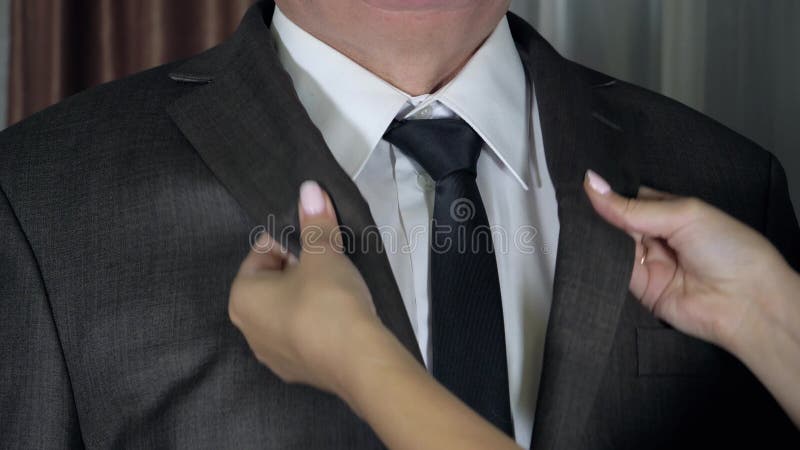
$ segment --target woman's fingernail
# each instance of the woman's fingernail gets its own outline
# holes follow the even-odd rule
[[[586,175],[589,182],[590,187],[596,192],[602,195],[606,194],[611,191],[610,185],[600,176],[595,172],[591,170],[587,170]]]
[[[315,181],[304,181],[300,188],[300,200],[301,206],[305,214],[309,216],[315,216],[323,214],[326,210],[327,207],[325,198],[321,188]]]

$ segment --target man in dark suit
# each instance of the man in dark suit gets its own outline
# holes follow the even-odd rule
[[[285,384],[257,362],[227,315],[228,288],[249,246],[251,230],[264,223],[282,229],[296,222],[296,192],[303,180],[316,179],[333,195],[342,223],[357,234],[373,226],[374,208],[333,153],[310,115],[298,81],[288,75],[269,28],[275,5],[267,1],[253,6],[232,38],[209,52],[86,91],[0,133],[0,234],[0,445],[15,448],[381,448],[379,440],[340,400],[310,388]],[[709,119],[677,103],[564,60],[526,23],[509,13],[507,23],[528,82],[534,87],[547,174],[542,179],[553,184],[559,230],[550,310],[530,422],[514,416],[517,436],[532,424],[532,445],[535,449],[732,447],[797,448],[800,439],[789,420],[747,370],[722,350],[683,335],[654,319],[627,291],[634,248],[628,236],[598,219],[581,190],[585,169],[598,170],[618,192],[633,196],[640,185],[703,198],[768,236],[795,269],[800,268],[800,240],[781,167],[772,155]],[[364,277],[383,321],[422,363],[425,359],[395,272],[383,248],[357,248],[350,255]],[[409,92],[441,87],[424,82],[408,83],[385,72],[382,78]],[[455,1],[441,18],[475,6],[475,1]],[[401,6],[403,2],[372,0],[365,8]],[[477,27],[474,48],[492,31]],[[424,11],[444,2],[409,2]],[[484,330],[460,330],[466,337]],[[309,32],[324,39],[324,29]]]

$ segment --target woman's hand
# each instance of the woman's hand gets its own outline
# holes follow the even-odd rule
[[[389,448],[396,450],[459,449],[517,449],[516,445],[435,381],[424,368],[378,320],[368,289],[358,271],[341,251],[340,235],[331,201],[314,182],[305,182],[301,188],[300,211],[302,250],[299,261],[289,255],[270,236],[264,236],[243,262],[231,289],[229,308],[230,319],[241,330],[258,359],[285,381],[309,384],[337,395],[371,426]]]
[[[612,192],[608,184],[594,172],[588,171],[584,185],[589,198],[597,212],[610,223],[628,232],[636,242],[636,256],[630,286],[631,292],[657,316],[683,332],[713,343],[729,351],[747,365],[778,401],[796,425],[800,426],[800,333],[800,277],[792,270],[774,247],[760,234],[719,210],[697,199],[682,198],[643,187],[637,199],[626,199]]]
[[[298,260],[286,252],[277,241],[265,233],[243,262],[231,288],[228,311],[232,322],[241,330],[258,359],[285,381],[304,383],[343,396],[349,365],[346,357],[358,352],[352,347],[364,335],[382,327],[376,315],[369,291],[358,271],[342,252],[341,237],[332,203],[329,198],[315,182],[305,182],[300,191],[300,217],[302,252]]]
[[[732,350],[771,309],[772,301],[777,297],[776,286],[785,286],[792,275],[791,270],[777,251],[763,236],[719,210],[697,199],[680,197],[643,187],[635,200],[616,195],[599,175],[589,170],[584,186],[596,211],[609,222],[627,232],[636,242],[636,258],[630,284],[630,291],[658,317],[683,332]]]

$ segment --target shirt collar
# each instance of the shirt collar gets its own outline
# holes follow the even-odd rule
[[[524,189],[529,187],[530,118],[524,70],[505,17],[453,80],[432,95],[413,97],[388,83],[292,23],[276,6],[271,28],[281,63],[292,79],[299,98],[313,122],[319,129],[337,161],[352,178],[356,177],[379,142],[390,123],[405,106],[408,110],[407,117],[438,101],[457,114],[480,135],[497,158],[508,168]],[[414,106],[408,109],[410,101]]]

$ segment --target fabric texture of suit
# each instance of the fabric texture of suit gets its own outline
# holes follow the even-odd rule
[[[368,207],[349,177],[336,163],[297,98],[275,54],[267,26],[274,4],[265,1],[251,8],[234,37],[201,55],[94,88],[33,116],[0,134],[0,384],[0,448],[383,448],[372,431],[339,400],[309,387],[286,385],[257,362],[227,315],[228,290],[255,226],[269,224],[279,229],[296,223],[296,196],[301,181],[314,178],[331,192],[342,222],[357,233],[373,224]],[[800,235],[789,199],[784,172],[774,157],[751,142],[678,103],[564,60],[519,17],[508,15],[514,36],[539,101],[548,167],[556,189],[561,226],[554,293],[532,444],[535,449],[620,449],[714,447],[798,448],[798,433],[773,400],[745,368],[720,349],[680,334],[652,317],[627,293],[634,248],[630,238],[596,217],[581,188],[585,170],[592,167],[618,191],[632,196],[641,185],[705,199],[765,234],[795,268],[800,267]],[[420,354],[390,267],[380,248],[360,249],[357,240],[352,258],[366,279],[381,318],[419,360]],[[296,250],[295,234],[287,242]]]

